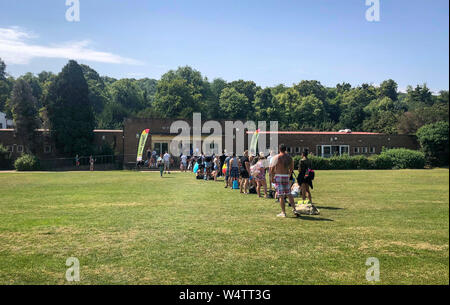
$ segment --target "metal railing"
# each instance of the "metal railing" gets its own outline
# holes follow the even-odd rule
[[[41,170],[90,170],[90,156],[79,156],[81,157],[46,159],[40,159],[40,166]],[[123,160],[123,156],[109,155],[93,155],[92,157],[94,160],[94,170],[107,170],[122,169]]]

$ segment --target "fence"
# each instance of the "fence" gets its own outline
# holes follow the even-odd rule
[[[80,170],[90,170],[90,156],[82,156],[78,158],[68,158],[46,159],[40,160],[40,166],[41,170],[47,171],[54,170],[69,170],[73,171]],[[123,160],[123,156],[107,155],[99,155],[97,156],[92,156],[94,160],[94,170],[113,170],[122,169]]]

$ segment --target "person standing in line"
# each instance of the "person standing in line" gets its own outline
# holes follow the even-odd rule
[[[240,161],[241,161],[240,175],[241,177],[240,193],[243,193],[248,194],[249,189],[250,167],[250,161],[248,155],[248,151],[245,151],[243,156]]]
[[[239,179],[239,172],[240,166],[238,158],[236,157],[236,153],[233,153],[232,157],[229,162],[230,177],[229,184],[232,188],[233,186],[234,181],[238,181]]]
[[[91,154],[89,159],[90,167],[90,171],[94,171],[94,165],[95,161],[92,155]]]
[[[222,169],[225,163],[225,160],[227,157],[224,150],[223,152],[222,150],[222,154],[219,158],[219,175],[218,175],[219,177],[223,176]]]
[[[270,169],[271,174],[272,178],[272,182],[275,183],[275,186],[278,196],[282,212],[276,216],[279,217],[286,217],[285,204],[285,197],[288,197],[289,202],[293,210],[294,216],[295,214],[298,218],[300,215],[296,209],[294,200],[290,190],[289,179],[294,169],[294,162],[292,158],[287,154],[285,145],[280,145],[280,153],[272,159],[272,165]]]
[[[215,156],[214,159],[213,164],[214,162],[214,169],[213,173],[214,181],[217,181],[217,177],[220,175],[221,171],[220,162],[220,158],[217,156]]]
[[[171,155],[166,151],[167,152],[163,155],[164,165],[164,169],[165,173],[171,174],[170,173],[170,167]]]
[[[226,166],[225,175],[225,188],[228,188],[229,184],[230,174],[230,163],[231,157],[229,155],[225,158],[224,162],[224,166]],[[232,186],[231,184],[230,186]]]
[[[182,154],[180,158],[181,160],[181,170],[182,172],[186,172],[187,168],[187,159],[188,157],[184,154]]]
[[[152,153],[149,147],[146,152],[146,154],[148,162],[148,168],[151,168],[152,160]]]
[[[270,169],[271,165],[272,167],[272,162],[275,156],[275,154],[273,150],[270,150],[270,153],[267,159],[267,168]],[[269,190],[271,191],[272,189],[272,179],[273,177],[269,169]]]
[[[266,160],[263,152],[261,152],[258,160],[255,166],[256,177],[255,175],[257,186],[257,191],[258,197],[262,197],[261,194],[261,187],[263,187],[264,193],[264,198],[267,198],[267,190],[266,175],[266,171],[265,162]]]
[[[309,204],[312,204],[312,197],[311,193],[310,188],[313,188],[313,186],[311,178],[309,174],[309,172],[311,169],[311,161],[308,157],[309,152],[306,148],[302,154],[302,159],[300,160],[298,172],[298,184],[300,185],[303,202],[305,202],[306,196],[307,195],[309,200]]]
[[[154,149],[152,152],[152,164],[154,165],[151,165],[155,168],[157,167],[157,163],[158,155],[156,151]]]

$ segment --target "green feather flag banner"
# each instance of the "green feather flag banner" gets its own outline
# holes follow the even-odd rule
[[[259,129],[255,131],[252,137],[251,143],[250,146],[250,152],[249,150],[250,155],[251,155],[255,156],[257,151],[257,145],[260,131]]]
[[[145,146],[149,133],[149,129],[147,129],[143,131],[141,135],[138,148],[137,161],[138,162],[142,161],[143,153]]]

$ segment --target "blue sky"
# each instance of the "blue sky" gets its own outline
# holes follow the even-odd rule
[[[129,77],[139,78],[146,77],[157,78],[170,69],[185,65],[192,66],[210,79],[221,77],[228,81],[239,79],[253,80],[260,86],[270,86],[282,83],[289,85],[305,79],[315,79],[330,87],[344,81],[356,85],[366,82],[377,84],[388,78],[396,80],[403,91],[409,85],[427,83],[432,90],[448,90],[449,78],[449,6],[447,0],[381,0],[380,22],[368,22],[365,17],[367,7],[364,0],[230,0],[222,1],[208,0],[80,0],[80,22],[68,22],[65,18],[67,8],[64,0],[0,0],[0,56],[6,61],[8,73],[18,76],[26,72],[38,73],[43,70],[59,72],[68,59],[75,57],[79,62],[88,64],[101,74],[118,78]]]

